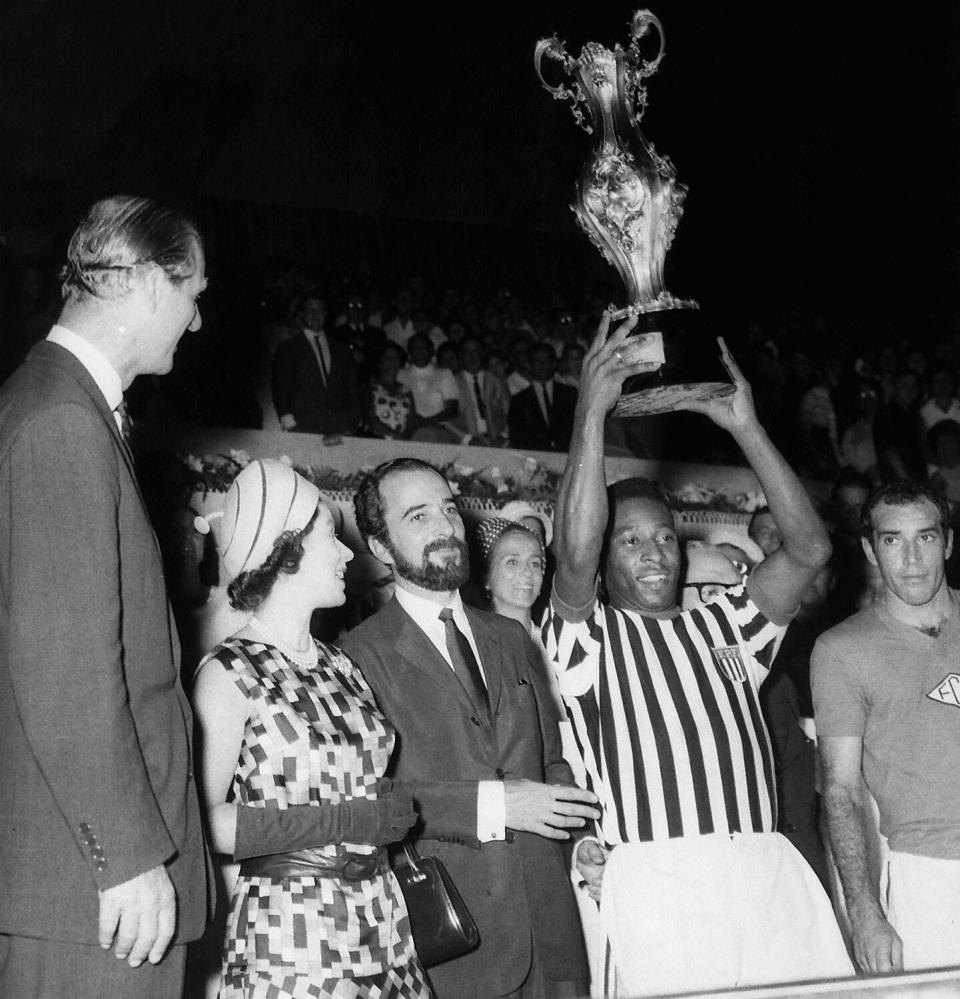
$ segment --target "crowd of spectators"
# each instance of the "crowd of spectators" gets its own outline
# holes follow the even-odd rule
[[[289,269],[255,281],[214,284],[205,296],[204,334],[185,341],[171,376],[139,380],[128,403],[135,418],[148,419],[510,447],[528,450],[566,450],[582,359],[607,303],[618,296],[614,287],[529,294],[520,281],[487,294],[469,287],[431,287],[416,275],[384,292],[371,281],[346,278],[324,281]],[[953,502],[960,498],[960,403],[956,397],[960,337],[949,330],[891,336],[796,311],[761,322],[719,326],[751,382],[760,418],[800,476],[833,484],[842,473],[857,472],[874,484],[892,478],[928,479]],[[59,303],[58,279],[52,270],[32,261],[3,261],[0,302],[0,376],[5,376],[48,330]],[[607,432],[608,448],[640,457],[739,464],[741,458],[725,439],[682,414],[617,421]],[[326,396],[324,412],[303,413],[304,398],[315,399]]]

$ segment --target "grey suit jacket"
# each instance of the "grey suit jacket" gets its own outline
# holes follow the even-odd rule
[[[206,860],[191,764],[192,715],[178,677],[179,649],[165,591],[160,555],[135,479],[132,460],[98,387],[80,363],[59,345],[38,343],[0,392],[0,718],[0,932],[82,943],[97,942],[98,893],[166,861],[178,895],[178,941],[201,935],[207,914]]]
[[[500,995],[518,988],[530,967],[534,947],[549,980],[587,979],[582,941],[563,848],[557,841],[509,829],[505,840],[480,843],[477,837],[477,793],[479,780],[522,779],[573,784],[572,773],[562,758],[556,718],[548,698],[542,658],[517,622],[467,608],[468,618],[480,652],[493,718],[491,725],[482,719],[454,673],[427,637],[395,600],[349,634],[342,647],[356,660],[372,688],[384,713],[398,729],[398,743],[389,774],[411,788],[422,820],[415,830],[419,851],[442,858],[480,929],[479,950],[429,971],[439,999],[466,999]]]

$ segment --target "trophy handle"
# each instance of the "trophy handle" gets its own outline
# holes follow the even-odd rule
[[[570,100],[572,113],[576,121],[588,134],[592,134],[594,128],[586,121],[585,111],[590,108],[576,79],[579,62],[567,54],[563,43],[555,35],[548,38],[542,39],[537,42],[534,56],[536,73],[543,87],[557,100]],[[554,86],[547,82],[542,71],[542,61],[544,56],[561,63],[565,71],[574,81],[570,88],[561,84]]]
[[[665,52],[665,35],[661,22],[652,12],[646,9],[636,10],[633,16],[630,25],[631,42],[630,47],[636,55],[637,65],[634,71],[638,78],[644,78],[655,73]],[[650,61],[640,58],[638,41],[646,36],[651,26],[656,29],[659,39],[659,50],[654,59]]]
[[[570,75],[573,61],[565,51],[564,43],[559,40],[557,36],[553,36],[539,40],[536,45],[534,57],[536,73],[543,87],[553,95],[555,99],[566,99],[569,95],[569,89],[561,85],[553,86],[546,81],[542,71],[542,60],[544,56],[562,63],[565,71]]]

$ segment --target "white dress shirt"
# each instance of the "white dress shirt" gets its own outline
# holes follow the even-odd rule
[[[66,327],[55,325],[46,338],[50,342],[57,344],[68,351],[82,364],[96,384],[113,414],[119,430],[123,432],[122,423],[118,409],[123,401],[123,390],[121,378],[113,366],[104,354],[87,340]]]
[[[439,616],[444,606],[449,606],[453,613],[453,621],[466,637],[486,683],[482,660],[466,614],[459,592],[455,591],[449,603],[444,605],[413,593],[397,584],[395,592],[398,603],[424,633],[453,671],[446,644],[445,627]],[[477,822],[477,837],[482,842],[505,839],[505,791],[502,781],[478,781]]]

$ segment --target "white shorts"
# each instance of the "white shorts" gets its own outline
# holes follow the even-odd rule
[[[944,860],[891,851],[888,858],[887,911],[888,919],[903,941],[904,971],[956,966],[960,965],[960,860]]]
[[[828,899],[818,879],[794,847],[781,834],[714,835],[617,846],[607,860],[601,895],[601,921],[610,946],[620,996],[658,995],[850,976],[854,972]]]

